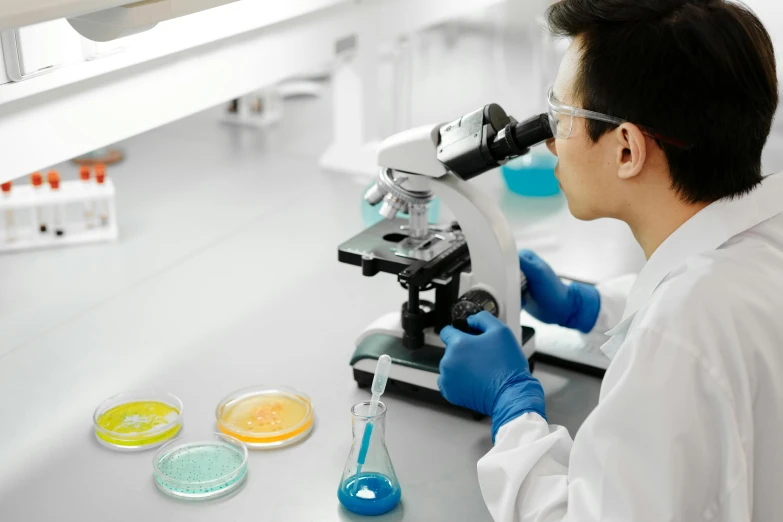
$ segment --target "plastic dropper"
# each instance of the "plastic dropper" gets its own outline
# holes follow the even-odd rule
[[[369,409],[368,416],[371,420],[376,414],[380,397],[383,393],[387,382],[391,366],[391,357],[385,354],[379,358],[376,367],[371,389],[372,395]],[[369,448],[373,427],[372,420],[366,424],[359,453],[356,477],[353,484],[353,493],[355,496],[357,489],[361,471],[366,459]]]

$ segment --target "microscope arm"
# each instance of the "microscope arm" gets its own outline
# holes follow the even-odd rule
[[[519,325],[520,311],[520,271],[515,240],[510,227],[498,205],[476,186],[450,173],[439,178],[429,180],[432,190],[455,215],[467,242],[471,261],[471,283],[468,288],[482,288],[494,296],[500,307],[499,318],[509,326],[519,341],[521,334]]]
[[[426,177],[437,178],[445,175],[450,172],[447,167],[437,159],[437,147],[439,140],[439,134],[442,124],[436,125],[426,125],[403,131],[384,140],[381,144],[378,156],[378,164],[383,168],[387,168],[402,173],[413,173],[418,177]],[[408,181],[406,186],[412,190],[423,190],[424,186],[419,187],[415,186],[416,181],[411,177]]]

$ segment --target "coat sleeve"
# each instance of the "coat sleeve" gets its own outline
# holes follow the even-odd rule
[[[600,347],[610,339],[604,333],[615,327],[622,318],[627,298],[637,276],[634,274],[622,276],[599,283],[596,287],[600,295],[600,308],[597,320],[591,332],[583,335],[586,345]]]
[[[494,448],[477,463],[482,494],[495,522],[612,521],[679,521],[720,520],[720,505],[730,492],[726,485],[737,484],[745,462],[731,398],[727,391],[686,348],[672,344],[653,331],[633,331],[624,342],[605,377],[599,404],[587,418],[573,443],[564,427],[550,426],[538,414],[528,413],[503,426],[498,434]]]

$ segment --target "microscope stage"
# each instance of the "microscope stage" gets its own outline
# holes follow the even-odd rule
[[[385,219],[361,232],[338,247],[338,261],[362,267],[364,275],[371,276],[378,272],[398,274],[406,268],[421,261],[429,261],[449,249],[455,242],[463,241],[461,234],[456,234],[450,230],[431,227],[429,236],[421,240],[408,237],[408,219],[396,218],[392,220]]]

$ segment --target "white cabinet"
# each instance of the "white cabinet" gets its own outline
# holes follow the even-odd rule
[[[67,22],[59,20],[53,24],[69,35],[58,44],[48,37],[35,39],[27,49],[23,40],[22,64],[37,72],[45,61],[60,67],[43,68],[47,74],[31,75],[21,81],[3,83],[6,75],[0,76],[0,155],[3,159],[0,182],[19,177],[165,124],[296,74],[320,68],[331,59],[333,42],[354,30],[361,21],[360,10],[345,0],[288,0],[284,2],[268,2],[264,0],[243,0],[163,22],[148,31],[128,37],[129,46],[119,52],[95,55],[104,51],[106,44],[82,45],[83,40]],[[41,4],[41,0],[0,0],[0,19],[9,14],[9,4]],[[41,32],[37,28],[23,27],[19,32],[25,38]],[[49,0],[69,5],[69,0]],[[71,60],[75,48],[77,61]]]
[[[81,48],[81,38],[69,25],[65,20],[53,20],[2,32],[0,40],[2,44],[6,75],[13,81],[20,81],[46,73],[68,64],[78,62],[84,58]]]
[[[171,122],[295,75],[321,69],[335,58],[335,42],[356,34],[360,46],[371,54],[379,42],[388,41],[499,1],[489,0],[242,0],[160,23],[154,29],[129,37],[132,43],[123,51],[63,66],[27,80],[0,84],[0,155],[3,159],[0,182],[19,177]],[[0,0],[0,22],[16,7],[50,5],[58,6],[111,5],[114,0]]]
[[[114,26],[117,31],[121,26],[132,27],[154,26],[158,22],[182,16],[231,2],[236,0],[147,0],[140,2],[129,0],[3,0],[0,4],[0,30],[31,25],[46,21],[63,18],[78,17],[87,31],[95,31],[97,35],[112,30],[101,25]]]
[[[3,49],[2,48],[2,42],[0,42],[0,85],[1,85],[10,81],[10,79],[7,75],[4,62],[2,58]]]

